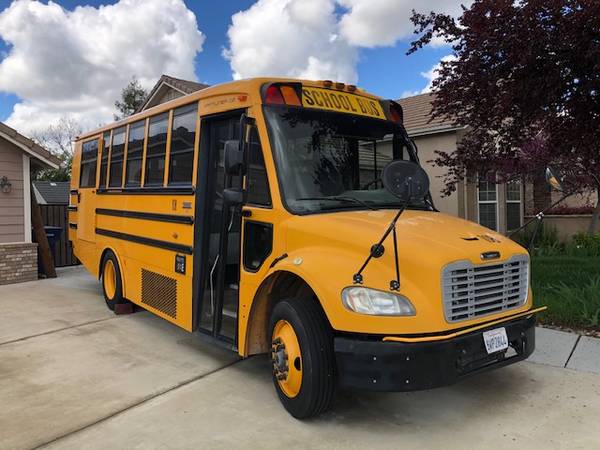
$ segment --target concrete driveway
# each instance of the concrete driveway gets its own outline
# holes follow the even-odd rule
[[[592,373],[526,362],[480,376],[451,387],[428,391],[396,394],[340,393],[333,411],[312,421],[300,422],[290,417],[279,403],[271,383],[268,362],[263,356],[241,361],[234,354],[210,345],[145,311],[126,316],[115,316],[105,308],[98,282],[79,268],[62,269],[56,279],[0,287],[0,449],[42,447],[59,449],[130,448],[464,448],[598,448],[600,441],[600,375]]]

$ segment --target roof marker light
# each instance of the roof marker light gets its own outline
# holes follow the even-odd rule
[[[281,105],[285,104],[284,97],[283,97],[279,87],[276,85],[272,85],[267,88],[265,96],[265,103],[270,104],[277,104]]]
[[[284,101],[286,105],[303,106],[294,87],[290,86],[282,85],[280,88]]]
[[[340,82],[336,82],[335,84],[335,88],[339,90],[343,90],[345,86],[345,84]]]

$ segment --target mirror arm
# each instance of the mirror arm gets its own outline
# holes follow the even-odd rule
[[[512,238],[512,236],[519,232],[528,226],[528,225],[537,220],[541,222],[547,212],[566,199],[576,192],[572,191],[563,195],[561,198],[543,210],[538,213],[519,227],[508,234],[507,237]]]

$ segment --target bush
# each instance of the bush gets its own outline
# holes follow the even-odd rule
[[[540,322],[563,326],[585,328],[600,328],[600,257],[576,257],[562,255],[558,257],[549,257],[535,256],[532,260],[532,287],[535,306],[548,306],[547,310],[540,315]]]
[[[573,237],[572,241],[569,245],[567,250],[571,250],[575,254],[579,254],[582,256],[600,256],[600,233],[592,234],[588,233],[580,232]]]

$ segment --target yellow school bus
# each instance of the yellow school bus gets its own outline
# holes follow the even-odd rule
[[[383,391],[407,391],[447,385],[477,373],[525,359],[533,352],[535,342],[528,252],[509,239],[479,225],[438,212],[429,193],[429,181],[419,165],[416,148],[405,132],[401,106],[349,85],[327,81],[260,78],[221,84],[165,103],[79,137],[73,162],[69,223],[74,252],[86,269],[101,281],[107,306],[118,313],[131,310],[133,303],[174,324],[234,350],[242,357],[263,353],[271,354],[274,385],[285,408],[297,419],[320,414],[331,405],[336,387]]]

